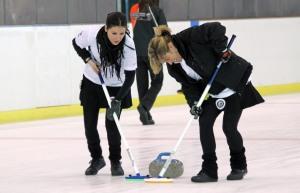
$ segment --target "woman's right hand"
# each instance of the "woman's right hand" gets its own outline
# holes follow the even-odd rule
[[[91,59],[87,62],[98,75],[100,71],[100,70],[96,63],[97,62],[95,62]]]

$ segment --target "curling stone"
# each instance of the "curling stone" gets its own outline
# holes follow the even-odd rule
[[[163,152],[165,153],[160,153],[156,159],[152,161],[149,165],[149,174],[153,177],[158,177],[161,170],[165,163],[167,159],[164,159],[161,157],[170,156],[170,153],[168,152]],[[184,170],[184,168],[183,164],[180,160],[174,159],[172,159],[170,164],[165,173],[163,177],[170,178],[175,178],[179,177],[183,174]]]

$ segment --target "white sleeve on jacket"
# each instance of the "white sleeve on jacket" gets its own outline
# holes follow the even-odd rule
[[[135,46],[133,39],[126,35],[126,39],[124,47],[124,58],[123,62],[124,66],[124,70],[128,71],[132,71],[136,70],[137,66],[137,57],[136,53]]]
[[[90,44],[89,40],[90,38],[89,39],[90,30],[85,30],[81,31],[75,38],[75,41],[78,46],[83,49],[84,48],[88,47]]]

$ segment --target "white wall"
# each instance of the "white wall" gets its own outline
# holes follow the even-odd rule
[[[0,63],[1,67],[0,86],[0,111],[4,111],[29,108],[74,104],[78,104],[79,86],[80,81],[84,64],[74,51],[71,42],[74,36],[82,29],[88,26],[36,26],[26,27],[19,26],[15,27],[0,27]],[[300,68],[297,58],[300,54],[299,50],[300,40],[300,18],[278,18],[276,19],[226,20],[221,21],[227,28],[227,35],[236,34],[237,38],[232,48],[238,54],[250,61],[254,66],[254,70],[252,78],[254,83],[259,86],[262,85],[283,84],[296,82],[300,82],[300,78],[299,74]],[[173,95],[180,87],[167,73],[165,68],[165,78],[162,90],[160,95]],[[190,26],[190,22],[170,22],[169,25],[175,33]],[[133,96],[137,97],[136,82],[132,89]]]
[[[234,33],[238,36],[232,48],[240,55],[252,63],[254,67],[253,76],[253,82],[257,85],[269,85],[291,83],[296,82],[300,82],[300,76],[299,72],[300,68],[299,60],[300,52],[299,45],[300,47],[300,18],[281,18],[277,19],[262,19],[240,20],[233,20],[223,21],[222,23],[227,26],[227,31],[228,35]]]

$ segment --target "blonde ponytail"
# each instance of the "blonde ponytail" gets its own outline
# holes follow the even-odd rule
[[[155,36],[165,36],[163,35],[167,36],[167,35],[171,36],[171,31],[169,27],[165,25],[161,25],[157,27],[154,27]]]
[[[166,25],[162,25],[154,28],[155,35],[150,41],[148,47],[148,55],[151,68],[154,74],[158,74],[162,69],[162,65],[160,61],[160,58],[164,56],[169,50],[168,43],[172,41],[171,38],[171,30]]]

